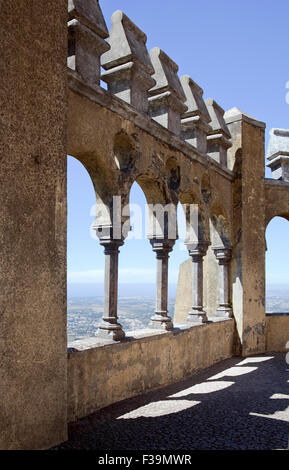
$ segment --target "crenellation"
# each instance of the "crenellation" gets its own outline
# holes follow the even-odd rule
[[[208,144],[207,152],[209,156],[210,156],[223,166],[227,166],[227,150],[233,145],[230,141],[231,135],[226,123],[224,119],[224,110],[213,99],[209,98],[205,101],[210,117],[210,125],[212,129],[209,133],[207,139],[207,146]]]
[[[211,131],[211,127],[208,123],[212,120],[209,114],[205,103],[203,99],[203,89],[187,75],[183,75],[180,80],[186,97],[186,101],[185,103],[188,109],[182,116],[181,123],[181,138],[197,149],[201,153],[207,155],[207,134]]]
[[[267,160],[270,162],[266,165],[271,169],[273,179],[285,181],[289,181],[289,129],[280,129],[274,128],[270,130],[270,135],[268,148],[267,155]]]
[[[75,19],[80,23],[84,25],[94,32],[99,36],[105,40],[108,36],[108,30],[99,4],[99,0],[68,0],[68,22]]]
[[[101,64],[105,70],[102,74],[102,80],[108,84],[108,91],[114,95],[130,104],[141,112],[147,113],[148,109],[148,90],[156,84],[152,77],[154,70],[146,46],[147,37],[124,13],[119,10],[112,15],[112,26],[108,40],[110,48],[102,57]]]
[[[68,67],[74,71],[87,83],[92,86],[100,85],[100,56],[110,48],[109,44],[104,40],[108,35],[107,28],[99,5],[98,0],[69,0],[68,9],[68,56],[67,63]]]
[[[176,134],[180,136],[181,126],[181,115],[187,110],[187,106],[185,104],[186,98],[177,74],[178,70],[177,64],[164,52],[160,48],[156,47],[150,51],[151,60],[155,71],[153,78],[155,79],[156,85],[149,90],[149,115],[160,124]]]

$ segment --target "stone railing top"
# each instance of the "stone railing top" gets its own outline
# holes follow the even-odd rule
[[[148,74],[152,75],[154,71],[146,46],[147,36],[121,11],[119,10],[113,13],[111,20],[112,22],[112,26],[109,37],[108,42],[111,48],[102,57],[101,63],[104,69],[108,70],[129,62],[136,62],[145,69]]]
[[[211,119],[204,101],[202,97],[203,95],[203,89],[187,75],[183,75],[180,79],[186,97],[186,101],[185,103],[188,108],[188,110],[184,113],[183,117],[185,118],[189,117],[198,116],[204,121],[208,123],[212,120]]]
[[[98,0],[68,0],[68,21],[77,20],[99,35],[102,38],[108,38],[108,31]]]
[[[178,70],[177,64],[164,52],[158,47],[154,47],[150,52],[150,56],[154,69],[154,73],[153,77],[156,81],[156,85],[150,89],[150,95],[152,96],[160,94],[169,91],[176,95],[180,100],[180,101],[185,102],[186,100],[179,78],[177,74]]]
[[[231,135],[226,123],[224,119],[224,111],[213,99],[209,98],[205,101],[211,120],[210,125],[212,129],[213,130],[209,133],[212,134],[222,134],[229,139],[231,138]]]
[[[270,161],[279,156],[285,156],[289,157],[289,129],[284,129],[272,128],[269,133],[270,137],[269,142],[267,154],[267,159]]]

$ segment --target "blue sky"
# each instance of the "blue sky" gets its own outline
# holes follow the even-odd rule
[[[213,97],[225,110],[236,106],[267,124],[266,141],[271,127],[289,128],[288,116],[289,106],[286,102],[286,84],[289,80],[289,55],[288,51],[289,37],[288,19],[289,15],[289,0],[209,0],[202,2],[193,0],[165,1],[158,0],[142,2],[131,0],[101,0],[100,4],[109,29],[111,14],[118,9],[123,10],[148,36],[148,49],[159,45],[179,66],[179,74],[189,74],[204,90],[204,98]],[[91,208],[95,203],[92,185],[84,168],[74,159],[69,156],[68,163],[68,281],[75,283],[95,283],[96,295],[102,295],[102,287],[104,257],[98,242],[91,237],[90,229],[93,219]],[[120,283],[142,283],[153,284],[155,273],[155,258],[148,240],[130,240],[121,248],[120,259]],[[270,284],[289,284],[289,251],[286,246],[289,236],[289,223],[281,219],[275,219],[270,223],[266,234],[268,247],[267,262],[267,273]],[[179,243],[171,255],[169,283],[177,283],[178,265],[187,258],[186,252],[179,249]],[[131,193],[131,202],[143,205],[145,201],[144,196],[135,185]],[[266,169],[266,175],[270,178],[270,172]]]

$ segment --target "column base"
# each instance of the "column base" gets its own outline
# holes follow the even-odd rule
[[[202,310],[202,308],[198,309],[200,310],[195,309],[190,312],[189,313],[187,319],[187,323],[207,323],[208,321],[207,315],[205,311]]]
[[[116,323],[117,324],[109,325],[100,325],[99,328],[98,332],[96,334],[97,337],[104,339],[115,341],[120,341],[125,339],[125,333],[122,329],[122,327],[120,324]]]
[[[157,313],[152,317],[149,326],[153,329],[163,330],[168,331],[173,329],[173,324],[170,317],[167,314],[167,312],[163,312],[166,314]]]
[[[231,307],[219,306],[216,312],[216,317],[231,318],[233,317],[233,312]]]

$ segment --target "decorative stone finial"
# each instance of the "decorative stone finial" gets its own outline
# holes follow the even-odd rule
[[[281,180],[285,181],[289,181],[289,129],[280,129],[274,128],[270,130],[270,136],[268,149],[267,154],[267,158],[269,162],[267,165],[271,170],[273,179]]]
[[[209,133],[207,140],[208,149],[207,152],[209,156],[210,156],[222,165],[227,166],[227,149],[233,146],[229,139],[231,139],[231,135],[224,119],[224,111],[213,99],[209,98],[205,101],[211,120],[210,125],[212,129]]]
[[[155,72],[153,76],[157,84],[149,91],[150,96],[149,101],[149,113],[152,118],[162,125],[178,135],[180,134],[180,129],[181,115],[185,112],[187,108],[185,104],[186,98],[177,74],[178,70],[178,65],[161,50],[157,46],[150,51],[151,59]]]
[[[181,138],[198,149],[198,151],[204,154],[207,154],[207,136],[211,128],[208,124],[211,120],[211,119],[203,99],[203,89],[187,75],[183,75],[180,80],[186,97],[186,103],[188,110],[183,114],[181,122]]]
[[[91,85],[99,85],[100,81],[100,56],[110,48],[105,39],[108,35],[108,31],[99,5],[98,0],[69,0],[68,7],[68,67],[77,72],[84,81]]]
[[[119,10],[113,14],[111,19],[112,25],[108,41],[111,49],[102,56],[101,64],[106,71],[102,75],[102,80],[107,82],[109,92],[117,96],[130,104],[142,112],[147,112],[148,108],[148,90],[156,83],[151,76],[154,72],[153,68],[146,46],[147,37],[124,13]]]

